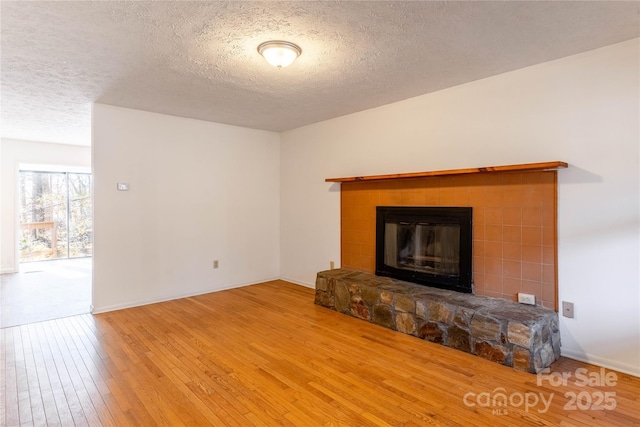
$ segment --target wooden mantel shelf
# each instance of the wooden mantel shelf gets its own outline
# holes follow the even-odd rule
[[[513,172],[536,171],[552,170],[569,167],[566,162],[558,161],[547,162],[524,164],[508,165],[446,170],[395,174],[362,176],[339,178],[327,178],[324,182],[336,182],[340,183],[366,181],[373,181],[402,179],[432,177],[458,175],[503,172]]]

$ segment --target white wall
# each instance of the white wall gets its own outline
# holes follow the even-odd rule
[[[94,219],[94,259],[93,298],[94,312],[104,311],[213,291],[278,278],[279,272],[279,134],[104,105],[96,104],[93,110]],[[131,186],[128,192],[116,191],[117,182],[127,182]],[[219,269],[212,269],[213,259],[219,260]]]
[[[30,168],[41,170],[62,171],[90,171],[91,165],[91,148],[86,146],[69,145],[8,139],[2,139],[0,143],[1,161],[0,171],[1,181],[1,252],[1,273],[14,273],[18,270],[17,234],[16,234],[18,198],[17,189],[19,166],[28,164]]]
[[[328,268],[330,260],[340,261],[339,194],[337,186],[323,182],[328,177],[380,174],[560,160],[568,162],[571,168],[559,171],[559,298],[575,303],[575,319],[560,318],[564,355],[640,375],[639,180],[639,43],[638,39],[607,47],[301,128],[284,133],[281,140],[281,277],[312,287],[316,272]]]

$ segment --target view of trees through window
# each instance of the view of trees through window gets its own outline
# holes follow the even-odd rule
[[[92,256],[91,174],[20,171],[20,258],[20,262],[62,258]]]

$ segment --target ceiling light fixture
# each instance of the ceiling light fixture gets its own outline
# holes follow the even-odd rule
[[[285,41],[268,41],[259,45],[257,49],[260,54],[265,58],[268,63],[280,69],[289,65],[299,56],[301,55],[302,51],[300,47],[293,43]]]

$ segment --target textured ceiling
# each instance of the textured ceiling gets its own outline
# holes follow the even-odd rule
[[[639,2],[416,2],[158,2],[146,1],[124,2],[2,2],[1,7],[1,131],[3,137],[80,144],[90,144],[90,103],[96,102],[273,131],[282,131],[385,104],[640,36]],[[268,65],[255,50],[259,43],[272,39],[283,39],[298,43],[304,52],[292,66],[279,70]]]

